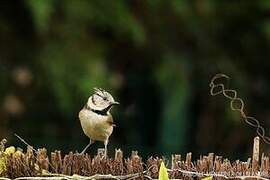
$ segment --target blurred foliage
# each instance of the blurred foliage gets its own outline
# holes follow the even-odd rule
[[[254,1],[200,0],[186,0],[126,1],[68,0],[64,1],[48,0],[1,1],[0,12],[0,122],[0,137],[8,138],[10,143],[21,143],[12,136],[15,131],[36,147],[45,146],[49,149],[80,150],[89,142],[82,132],[77,115],[91,94],[93,87],[101,87],[111,92],[121,103],[120,107],[112,109],[117,126],[110,140],[110,150],[117,146],[125,150],[139,150],[145,156],[152,154],[167,154],[175,152],[193,151],[195,154],[212,151],[222,154],[244,156],[249,150],[255,131],[242,123],[238,115],[230,111],[228,103],[222,99],[209,97],[208,82],[215,73],[223,72],[232,77],[231,83],[247,103],[249,111],[264,121],[263,125],[269,127],[267,120],[270,116],[269,111],[269,64],[270,16],[270,6],[267,0]],[[101,144],[94,144],[92,150],[96,150]]]

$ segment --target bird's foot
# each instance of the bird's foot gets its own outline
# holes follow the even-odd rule
[[[99,157],[101,157],[103,159],[107,159],[107,154],[104,148],[99,148],[97,153]]]

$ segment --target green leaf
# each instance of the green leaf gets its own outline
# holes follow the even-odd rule
[[[166,168],[164,164],[164,162],[161,162],[160,168],[159,171],[159,178],[157,179],[162,180],[169,180],[168,173]]]
[[[206,177],[202,178],[202,180],[212,180],[214,178],[211,176]]]

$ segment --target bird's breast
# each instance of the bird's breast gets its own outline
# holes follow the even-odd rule
[[[88,110],[82,109],[79,114],[79,118],[81,123],[82,128],[84,132],[90,139],[98,141],[103,141],[107,140],[112,133],[113,129],[112,120],[112,116],[109,114],[105,116],[104,115],[100,115]]]

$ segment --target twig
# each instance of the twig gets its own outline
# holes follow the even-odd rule
[[[14,135],[21,141],[26,145],[31,148],[34,152],[37,152],[37,150],[32,147],[34,146],[32,146],[28,143],[22,138],[18,135],[15,133]]]
[[[36,154],[38,152],[35,148],[25,141],[25,140],[15,133],[14,134],[15,136],[26,145],[28,146],[26,147],[30,147]],[[49,166],[55,171],[56,171],[56,170],[52,164],[48,161]],[[34,158],[37,160],[37,157]]]

